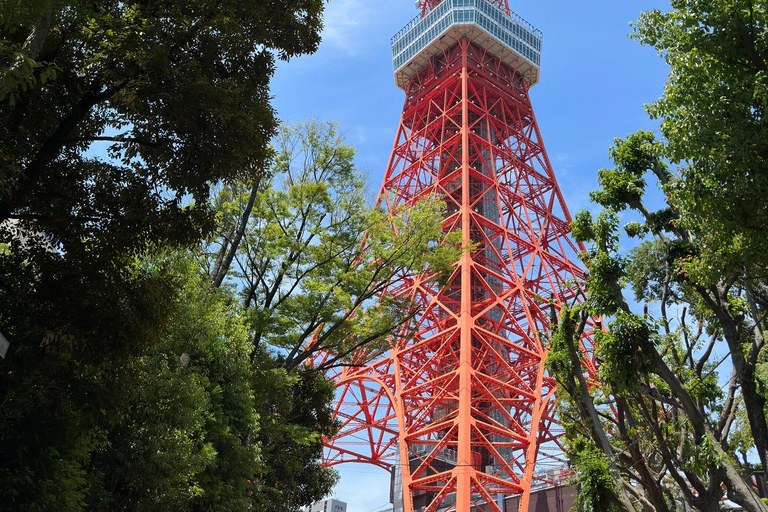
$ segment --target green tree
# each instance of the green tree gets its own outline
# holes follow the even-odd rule
[[[155,261],[137,263],[137,268],[164,275],[172,293],[162,296],[169,303],[167,321],[156,331],[154,343],[139,343],[127,354],[116,353],[101,362],[70,361],[71,355],[63,354],[64,364],[49,356],[45,364],[59,363],[59,371],[74,371],[77,377],[59,380],[40,390],[40,374],[19,375],[20,382],[4,399],[3,406],[17,417],[4,417],[2,442],[6,454],[0,487],[0,505],[3,510],[242,511],[253,509],[278,512],[292,512],[329,494],[337,478],[334,471],[320,467],[324,436],[333,436],[336,426],[328,406],[333,397],[333,385],[316,372],[295,371],[289,374],[274,355],[262,350],[254,356],[247,320],[238,299],[225,290],[211,293],[206,275],[198,275],[197,263],[186,254],[175,252]],[[94,402],[87,408],[80,403],[82,393]],[[109,392],[119,396],[102,397]],[[52,410],[61,416],[50,416]]]
[[[327,496],[338,481],[338,475],[333,469],[320,465],[325,437],[331,437],[338,431],[330,406],[334,396],[334,385],[318,372],[300,371],[287,372],[275,357],[261,354],[261,363],[255,362],[255,389],[260,390],[257,396],[257,409],[261,418],[260,429],[256,438],[262,454],[259,469],[254,478],[249,495],[253,509],[268,512],[296,512],[306,506]]]
[[[83,510],[102,486],[94,475],[96,459],[128,439],[116,432],[127,424],[127,410],[138,424],[167,413],[137,402],[136,393],[153,383],[136,361],[163,357],[147,355],[151,347],[164,342],[169,322],[179,304],[177,293],[183,282],[168,264],[145,265],[146,257],[199,242],[214,225],[210,189],[217,182],[257,179],[271,154],[267,143],[277,127],[267,88],[276,60],[314,51],[320,39],[322,0],[262,2],[242,1],[143,2],[42,0],[2,1],[0,10],[0,328],[12,344],[6,359],[0,362],[0,501],[4,510]],[[188,381],[166,374],[167,380],[155,382],[158,400]],[[205,385],[196,394],[190,390],[183,403],[199,411]],[[180,459],[180,476],[205,465],[202,460]],[[194,416],[180,416],[180,428],[197,429]],[[185,486],[173,479],[168,498]],[[106,148],[105,156],[93,156],[97,148]]]
[[[431,269],[431,278],[424,281],[424,287],[446,275],[458,259],[460,235],[444,235],[442,224],[444,204],[426,199],[398,215],[388,216],[380,207],[371,208],[363,174],[354,166],[354,148],[344,142],[336,125],[312,122],[282,127],[275,141],[276,159],[267,179],[249,189],[244,185],[225,187],[217,199],[221,213],[219,234],[204,250],[210,256],[204,260],[213,286],[224,282],[224,274],[230,273],[229,284],[237,288],[252,324],[254,351],[266,348],[275,351],[282,367],[291,372],[308,365],[319,352],[331,355],[314,368],[318,371],[349,363],[349,358],[361,350],[385,349],[388,338],[409,323],[418,306],[408,293],[391,293],[401,287],[405,290],[413,273]],[[227,267],[234,260],[234,268]]]
[[[580,456],[597,450],[611,463],[619,486],[613,489],[615,504],[621,492],[629,493],[639,509],[659,511],[676,510],[675,494],[681,495],[690,505],[707,512],[719,510],[724,486],[728,497],[750,511],[768,510],[742,478],[749,468],[738,465],[729,436],[739,413],[742,386],[736,366],[724,394],[718,383],[718,369],[725,359],[713,356],[715,346],[726,336],[718,317],[706,304],[698,281],[685,270],[698,241],[676,226],[677,213],[666,206],[659,211],[649,211],[644,205],[647,173],[665,184],[673,178],[662,158],[662,146],[650,133],[642,132],[617,140],[611,152],[616,168],[599,171],[600,188],[591,197],[605,208],[596,220],[587,212],[578,213],[573,225],[575,238],[593,244],[584,258],[588,270],[586,303],[561,313],[561,321],[552,338],[552,352],[547,365],[560,384],[566,406],[561,409],[572,426],[568,429],[569,445],[580,447],[570,455],[581,464]],[[598,333],[595,342],[601,386],[589,386],[583,376],[585,372],[576,350],[588,316],[607,316],[606,330]],[[633,209],[645,222],[631,222],[624,227],[628,235],[643,242],[627,254],[620,254],[617,211]],[[637,303],[659,303],[659,314],[652,313],[647,305],[642,313],[634,312],[624,294],[626,284],[634,290]],[[731,308],[747,311],[743,290],[729,294]],[[636,505],[624,506],[624,510],[634,510]],[[610,496],[611,487],[600,490]]]
[[[610,153],[616,167],[599,171],[600,188],[591,198],[605,208],[597,220],[581,213],[574,224],[575,235],[594,244],[585,259],[589,270],[587,303],[564,316],[607,315],[607,330],[596,339],[602,387],[575,386],[584,368],[566,349],[578,340],[579,331],[564,343],[554,334],[551,365],[568,396],[562,410],[573,417],[573,439],[590,440],[620,473],[622,486],[642,510],[674,510],[681,498],[701,510],[718,510],[722,482],[730,497],[749,510],[764,510],[765,505],[741,488],[741,477],[754,467],[745,454],[755,446],[763,468],[768,466],[768,437],[765,378],[766,260],[768,126],[765,115],[767,105],[768,13],[765,3],[752,1],[672,0],[670,12],[649,11],[635,25],[634,38],[656,49],[672,69],[662,98],[647,107],[649,114],[661,121],[662,140],[642,131],[616,142]],[[617,215],[626,211],[635,218],[624,230],[641,245],[626,254],[618,249]],[[658,311],[633,312],[623,294],[630,285],[638,303],[657,303]],[[665,204],[654,212],[645,197],[649,182],[663,191]],[[718,385],[718,369],[729,359],[734,371],[724,391]],[[596,423],[588,413],[603,413]]]
[[[260,396],[275,389],[260,384],[253,375],[263,368],[251,365],[246,323],[236,306],[225,295],[208,295],[205,281],[196,274],[196,266],[189,257],[171,253],[169,263],[181,286],[175,299],[177,306],[159,342],[125,363],[133,366],[132,398],[117,423],[104,433],[104,442],[93,455],[88,475],[92,485],[87,502],[90,510],[158,511],[177,510],[225,511],[247,510],[250,504],[248,480],[262,470],[261,446],[258,440],[262,423],[257,412]]]
[[[662,97],[647,108],[651,116],[660,120],[665,144],[665,156],[675,163],[681,163],[679,186],[670,188],[671,202],[680,210],[679,226],[695,232],[709,271],[699,268],[699,273],[729,273],[736,267],[757,265],[762,273],[768,264],[767,238],[768,186],[768,61],[768,7],[764,2],[749,0],[672,0],[672,11],[665,13],[655,10],[644,13],[635,25],[634,37],[641,43],[655,48],[671,67],[671,74]]]
[[[663,96],[648,108],[650,115],[661,120],[666,158],[679,165],[679,175],[666,177],[661,182],[675,216],[674,232],[679,233],[682,243],[695,239],[694,249],[685,263],[685,271],[696,282],[697,290],[708,308],[716,315],[732,357],[754,439],[763,467],[768,467],[768,432],[765,383],[757,374],[765,341],[766,280],[768,274],[768,155],[768,5],[750,0],[715,1],[675,0],[669,13],[653,11],[644,14],[636,25],[635,36],[642,44],[653,46],[665,58],[672,71]],[[736,309],[730,296],[742,295],[748,306],[743,312]]]
[[[219,226],[217,233],[201,250],[201,260],[213,294],[219,289],[235,292],[249,321],[252,361],[272,360],[271,369],[258,373],[264,388],[276,390],[260,403],[261,430],[257,437],[262,450],[264,471],[259,474],[253,496],[259,510],[278,512],[290,511],[323,495],[316,492],[324,488],[327,495],[335,481],[335,471],[319,467],[324,437],[332,437],[336,427],[329,407],[333,398],[333,383],[325,378],[326,371],[342,365],[357,364],[377,351],[386,350],[392,336],[404,335],[417,307],[408,293],[394,295],[396,289],[408,290],[408,278],[428,267],[433,271],[420,285],[428,287],[448,273],[460,254],[457,235],[444,236],[442,225],[444,205],[426,200],[400,215],[388,216],[380,208],[371,207],[364,176],[354,164],[355,151],[339,133],[336,124],[313,121],[282,127],[274,142],[275,160],[263,180],[223,187],[216,198]]]
[[[53,241],[19,223],[8,224],[16,233],[0,250],[2,278],[10,293],[4,297],[4,319],[24,318],[27,323],[6,332],[15,343],[4,367],[0,423],[3,460],[0,502],[6,510],[244,510],[249,507],[272,512],[291,512],[328,494],[336,481],[335,471],[320,466],[324,438],[334,435],[336,427],[330,408],[334,387],[321,370],[350,362],[350,354],[383,348],[385,339],[408,322],[414,311],[408,299],[388,298],[384,292],[429,264],[437,280],[461,251],[455,246],[434,247],[443,236],[441,205],[424,202],[404,216],[391,218],[369,206],[360,172],[353,165],[354,150],[339,137],[336,126],[311,123],[283,130],[276,144],[276,160],[255,194],[238,184],[224,186],[214,205],[225,236],[206,243],[211,255],[198,260],[219,268],[232,248],[231,223],[243,237],[232,260],[236,266],[221,286],[213,286],[212,272],[205,272],[204,282],[190,267],[185,250],[165,250],[161,256],[125,258],[127,265],[107,272],[99,265],[71,269]],[[80,324],[48,328],[51,310],[67,318],[91,318],[87,332]],[[309,364],[320,351],[330,355],[322,367]],[[254,261],[268,268],[257,275],[246,266]],[[41,304],[47,298],[46,307],[28,311],[28,304]],[[255,275],[263,288],[250,291]],[[61,269],[70,269],[74,275],[61,275]],[[71,291],[74,277],[81,285]]]
[[[0,296],[0,323],[12,344],[0,366],[0,508],[7,510],[83,510],[92,484],[88,473],[92,457],[105,443],[105,431],[118,422],[132,400],[136,375],[130,361],[159,340],[175,302],[176,279],[162,267],[148,268],[133,261],[119,272],[104,273],[88,267],[48,276],[39,265],[42,258],[60,258],[59,254],[45,254],[42,250],[31,259],[29,250],[19,250],[18,238],[0,251],[0,274],[4,292]],[[74,289],[69,283],[81,281],[86,284]]]
[[[4,87],[0,92],[0,161],[0,220],[23,219],[33,230],[45,232],[70,259],[81,258],[91,265],[124,250],[140,250],[157,241],[183,243],[196,242],[212,218],[208,200],[210,185],[220,180],[253,179],[269,158],[268,143],[277,125],[269,100],[269,82],[277,57],[286,58],[315,50],[320,38],[322,0],[263,2],[198,0],[191,2],[82,2],[38,0],[22,4],[11,0],[2,2],[0,65]],[[87,150],[95,143],[105,144],[111,159],[97,158]],[[31,76],[15,82],[7,78],[17,72],[21,60]],[[40,70],[55,70],[55,76]]]

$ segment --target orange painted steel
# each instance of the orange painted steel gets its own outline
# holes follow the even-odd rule
[[[336,417],[342,425],[338,436],[327,441],[326,463],[362,462],[393,470],[403,491],[396,490],[397,509],[405,512],[447,510],[469,512],[472,505],[499,512],[498,497],[521,494],[520,510],[527,512],[530,489],[548,479],[546,470],[557,470],[565,464],[557,441],[561,434],[554,419],[554,383],[544,371],[551,310],[579,300],[583,273],[574,261],[581,248],[570,239],[569,215],[540,135],[524,76],[469,38],[463,37],[434,57],[407,82],[405,105],[378,201],[393,215],[401,214],[417,201],[427,198],[445,201],[448,210],[442,224],[445,232],[461,230],[464,246],[473,249],[464,253],[447,283],[441,288],[418,275],[403,276],[393,293],[410,296],[421,308],[407,339],[395,336],[386,352],[362,352],[356,356],[361,366],[338,369],[332,375],[337,385]],[[592,378],[595,370],[591,355],[594,325],[590,322],[583,339],[584,362]]]

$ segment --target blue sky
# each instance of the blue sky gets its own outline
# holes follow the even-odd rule
[[[626,36],[640,11],[652,9],[669,10],[669,0],[590,0],[578,2],[566,0],[510,0],[511,9],[541,30],[544,36],[541,81],[530,93],[546,147],[571,213],[589,207],[588,192],[596,187],[597,169],[609,166],[608,151],[614,137],[622,137],[639,129],[656,130],[657,124],[644,113],[643,104],[651,102],[661,95],[669,70],[653,49],[643,47]],[[323,41],[317,53],[280,64],[273,81],[274,105],[283,121],[300,121],[312,116],[324,121],[337,121],[359,152],[357,163],[369,173],[371,191],[378,191],[391,149],[405,94],[394,86],[389,39],[416,14],[413,0],[389,0],[381,3],[368,0],[331,0],[327,7]],[[375,467],[343,465],[338,468],[342,478],[334,493],[336,497],[348,503],[348,512],[376,512],[388,504],[389,475]]]

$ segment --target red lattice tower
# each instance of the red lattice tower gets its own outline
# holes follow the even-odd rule
[[[388,352],[369,356],[365,366],[340,370],[333,375],[338,387],[336,417],[343,425],[338,435],[327,442],[326,463],[368,462],[393,471],[395,512],[450,510],[469,512],[472,505],[499,512],[500,497],[520,494],[519,510],[527,512],[531,487],[547,481],[547,471],[563,467],[553,410],[554,382],[545,374],[546,334],[550,328],[551,302],[557,311],[563,303],[577,301],[583,274],[575,263],[578,246],[569,238],[571,220],[544,147],[529,96],[529,88],[538,82],[541,33],[509,11],[506,0],[427,0],[419,6],[423,12],[392,39],[396,84],[406,92],[406,101],[379,199],[394,215],[427,196],[447,203],[444,231],[461,230],[465,246],[475,248],[462,256],[447,284],[440,289],[413,275],[395,292],[411,295],[421,307],[413,335],[406,341],[393,341]],[[582,347],[586,367],[594,373],[590,352],[593,324],[589,324]]]

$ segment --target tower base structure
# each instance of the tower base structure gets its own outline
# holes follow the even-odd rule
[[[573,509],[578,493],[577,488],[567,485],[568,479],[562,479],[557,483],[546,486],[540,486],[531,489],[527,512],[569,512]],[[520,507],[521,495],[500,497],[496,503],[502,512],[521,512]],[[397,486],[394,471],[392,477],[392,484],[390,490],[390,501],[393,507],[393,512],[402,512],[402,506],[397,502],[396,491]],[[414,511],[426,510],[428,505],[425,499],[417,497],[414,500]],[[471,507],[471,512],[486,512],[491,509],[484,504]]]

